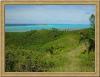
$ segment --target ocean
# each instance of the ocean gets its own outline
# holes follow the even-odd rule
[[[91,26],[88,24],[5,24],[5,32],[24,32],[34,30],[48,29],[57,28],[55,29],[66,30],[78,30],[88,28]]]

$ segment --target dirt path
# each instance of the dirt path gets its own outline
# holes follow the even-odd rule
[[[81,52],[81,46],[78,46],[78,47],[71,50],[72,51],[67,52],[67,56],[69,63],[70,64],[65,65],[66,69],[65,71],[72,72],[76,71],[74,72],[79,71],[80,71],[80,67],[79,63],[80,65],[80,60],[79,55],[81,54],[80,50]]]

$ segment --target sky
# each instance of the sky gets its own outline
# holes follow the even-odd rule
[[[96,10],[96,6],[94,5],[5,5],[5,24],[88,24],[90,23],[89,21],[89,17],[92,15],[90,14],[95,14]]]

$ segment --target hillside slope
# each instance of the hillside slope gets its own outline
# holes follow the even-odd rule
[[[15,32],[9,33],[11,32],[6,33],[5,46],[6,44],[6,71],[26,71],[34,72],[38,71],[41,72],[47,71],[56,72],[86,72],[86,71],[90,72],[95,71],[94,52],[90,52],[90,54],[87,53],[83,54],[81,53],[84,51],[85,45],[83,44],[79,44],[79,32],[81,31],[62,31],[55,29],[51,29],[53,30],[41,30],[25,32]]]

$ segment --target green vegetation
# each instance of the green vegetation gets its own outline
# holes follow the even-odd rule
[[[94,53],[95,47],[95,26],[94,22],[95,20],[95,16],[93,15],[92,14],[90,18],[91,26],[89,29],[79,30],[67,31],[55,29],[47,30],[35,30],[27,32],[6,32],[5,35],[5,61],[5,71],[10,72],[94,72],[95,70],[95,51]]]
[[[80,42],[83,41],[85,43],[86,47],[87,47],[85,51],[88,51],[88,53],[91,51],[95,51],[95,16],[92,14],[90,18],[91,26],[87,32],[85,31],[80,33]]]
[[[85,45],[82,43],[79,44],[80,35],[80,31],[82,31],[82,30],[70,31],[62,31],[55,29],[51,29],[53,30],[41,30],[25,32],[6,32],[6,36],[5,43],[6,47],[5,51],[6,50],[5,54],[6,58],[6,66],[5,70],[10,72],[14,71],[23,72],[44,72],[49,71],[53,72],[53,71],[58,72],[62,72],[64,71],[69,72],[73,71],[72,72],[76,71],[74,72],[84,71],[82,72],[91,71],[95,71],[94,58],[94,52],[87,53],[83,54],[81,53],[84,51]],[[88,28],[87,30],[83,30],[83,31],[88,31]]]

